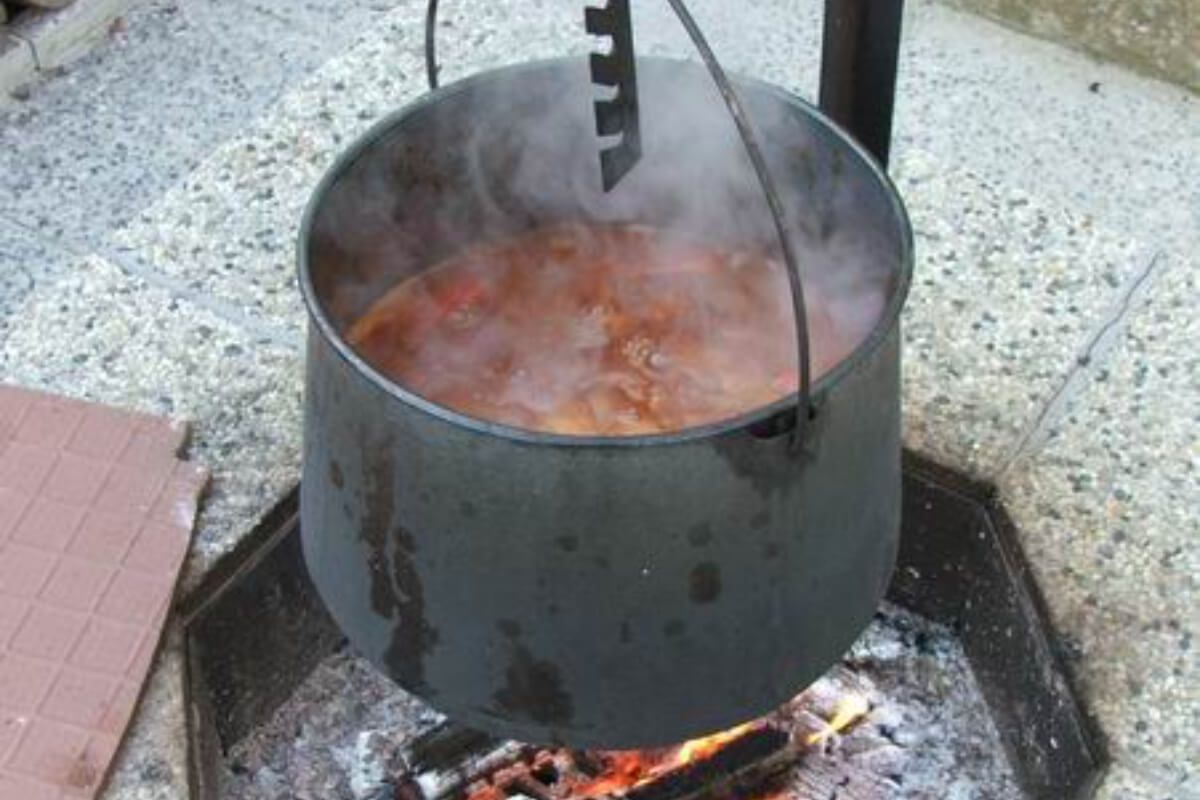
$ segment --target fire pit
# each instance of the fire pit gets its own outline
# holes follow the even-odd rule
[[[905,468],[903,545],[888,602],[844,659],[802,694],[763,719],[711,737],[667,748],[629,753],[584,752],[499,741],[452,724],[395,685],[347,648],[308,582],[300,554],[293,497],[248,541],[227,570],[213,574],[186,608],[194,780],[200,800],[312,797],[384,800],[493,800],[522,796],[538,800],[676,800],[703,797],[875,800],[942,795],[965,797],[1074,799],[1090,797],[1105,762],[1102,747],[1078,705],[1003,511],[992,506],[988,491],[912,457]]]
[[[274,784],[288,787],[291,796],[341,796],[446,800],[521,800],[684,800],[702,798],[827,798],[836,792],[842,800],[925,797],[936,788],[956,797],[1023,798],[958,641],[943,627],[891,606],[884,608],[846,659],[799,696],[763,719],[672,747],[631,751],[579,751],[499,741],[446,722],[430,726],[429,715],[396,700],[394,690],[353,653],[342,651],[324,660],[271,719],[229,750],[225,796],[242,800],[268,800]]]

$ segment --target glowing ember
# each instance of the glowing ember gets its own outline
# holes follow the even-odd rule
[[[822,730],[809,734],[805,741],[807,745],[812,746],[819,744],[831,736],[841,732],[868,714],[870,710],[870,706],[866,697],[856,694],[851,694],[844,697],[838,702],[833,716]]]
[[[618,794],[648,781],[665,771],[667,765],[657,761],[645,751],[615,751],[604,754],[603,759],[606,764],[605,772],[593,780],[575,788],[572,794],[576,796],[591,797]]]

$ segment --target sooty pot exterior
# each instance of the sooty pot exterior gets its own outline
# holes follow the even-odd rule
[[[357,356],[340,335],[382,290],[468,242],[563,219],[634,220],[698,231],[725,240],[770,245],[770,221],[719,101],[699,68],[655,59],[640,63],[646,144],[645,160],[611,196],[600,192],[585,63],[563,59],[488,73],[435,93],[376,126],[332,169],[311,203],[300,242],[301,280],[310,310],[301,509],[305,558],[316,587],[349,640],[398,683],[465,725],[521,741],[623,749],[673,743],[735,724],[776,707],[834,664],[869,622],[889,579],[897,548],[900,502],[899,313],[911,270],[907,221],[892,187],[865,155],[798,99],[759,83],[738,83],[761,131],[806,264],[811,269],[863,269],[859,279],[881,281],[888,298],[880,324],[853,356],[815,386],[816,413],[798,449],[790,446],[791,406],[787,401],[717,426],[633,439],[582,439],[522,432],[462,417],[393,385]],[[697,144],[691,138],[699,125],[724,133]]]

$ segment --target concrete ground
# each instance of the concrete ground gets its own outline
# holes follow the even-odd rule
[[[911,448],[997,484],[1020,529],[1057,624],[1078,657],[1075,667],[1116,759],[1104,796],[1126,800],[1200,799],[1200,587],[1200,365],[1196,357],[1200,216],[1200,100],[1181,89],[1143,79],[922,0],[911,0],[906,21],[893,169],[917,229],[917,275],[905,319],[906,442]],[[303,314],[293,279],[293,244],[301,207],[337,152],[381,114],[422,93],[421,3],[408,0],[345,3],[340,0],[154,0],[131,12],[126,28],[86,58],[0,109],[0,379],[195,420],[192,456],[213,468],[215,488],[205,506],[183,584],[195,582],[298,477]],[[817,0],[761,0],[750,14],[741,4],[696,0],[691,4],[726,65],[814,95],[820,25]],[[505,62],[586,49],[576,4],[538,0],[504,3],[444,2],[443,54],[447,80]],[[178,632],[173,629],[107,797],[167,799],[186,792]],[[637,35],[643,52],[688,52],[663,3],[638,5]]]

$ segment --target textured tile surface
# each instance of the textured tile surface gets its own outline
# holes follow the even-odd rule
[[[41,285],[9,316],[9,334],[0,338],[0,374],[17,383],[145,411],[187,418],[194,423],[190,456],[212,468],[213,485],[202,508],[185,585],[251,527],[295,481],[298,473],[300,368],[298,354],[255,337],[189,303],[131,277],[98,257],[72,261],[58,280]],[[90,527],[80,535],[77,545],[99,554],[125,547],[121,524],[130,503],[152,503],[156,487],[136,463],[116,469],[96,496]],[[130,459],[146,458],[154,448],[143,436],[126,444]],[[88,452],[101,452],[118,444],[98,435],[87,440]],[[157,521],[171,524],[170,508],[152,511]],[[53,500],[33,512],[41,515],[57,513]],[[71,487],[75,492],[91,491],[85,482]],[[0,459],[0,475],[11,469]],[[46,425],[46,435],[54,435],[56,426]]]
[[[948,463],[982,475],[995,469],[1073,361],[1082,338],[1116,297],[1116,290],[1149,256],[1147,246],[1094,224],[1089,218],[947,165],[913,146],[903,152],[897,170],[914,217],[918,238],[918,271],[907,321],[908,444]],[[294,281],[294,233],[311,188],[346,141],[403,98],[423,91],[422,65],[411,39],[421,16],[412,8],[395,12],[384,30],[369,33],[348,55],[332,61],[243,137],[228,144],[115,237],[121,258],[138,258],[203,294],[217,296],[251,316],[288,327],[298,340],[305,319]],[[495,20],[496,9],[470,19],[449,9],[441,54],[448,80],[511,59],[513,20]],[[703,20],[735,67],[797,85],[812,77],[802,58],[794,70],[780,56],[794,40],[753,21],[758,48],[746,48],[748,32],[730,33],[732,8],[702,4]],[[580,48],[575,18],[532,6],[511,13],[528,14],[520,52],[531,57]],[[687,46],[678,27],[664,12],[644,11],[639,39],[646,52],[687,53]],[[767,9],[762,19],[778,21],[778,9]],[[789,37],[814,28],[797,23]],[[474,43],[469,51],[460,44],[464,34]]]
[[[1200,101],[1185,89],[1138,78],[1121,69],[1006,30],[971,15],[945,8],[939,3],[918,0],[907,5],[897,96],[895,148],[900,153],[911,146],[936,154],[950,165],[967,168],[997,183],[1021,187],[1060,207],[1070,208],[1110,230],[1145,242],[1180,262],[1200,244],[1200,166],[1195,143],[1200,137]]]
[[[329,3],[312,2],[289,9],[278,3],[219,0],[155,0],[132,10],[122,30],[66,71],[33,87],[33,101],[11,105],[0,124],[0,191],[7,199],[0,214],[21,220],[51,236],[97,246],[109,231],[182,177],[221,142],[235,134],[299,78],[334,53],[389,3],[381,2],[339,4],[338,25],[329,25]],[[328,12],[322,29],[315,24],[321,9]]]
[[[1200,284],[1195,269],[1178,268],[1165,272],[1130,318],[1122,339],[1040,451],[1016,464],[1002,482],[1003,495],[1060,628],[1073,639],[1081,654],[1077,670],[1120,760],[1172,789],[1200,786],[1200,645],[1200,436],[1196,433],[1200,412],[1200,325],[1192,311]]]
[[[1200,91],[1200,22],[1195,5],[1185,0],[1143,0],[1139,2],[1072,0],[950,0],[959,6],[978,11],[1038,35],[1093,53],[1099,57],[1124,63],[1136,69],[1163,77]]]
[[[427,91],[420,35],[424,4],[410,3],[388,15],[344,55],[334,59],[284,97],[278,106],[243,134],[218,150],[202,165],[114,236],[114,252],[121,258],[134,258],[206,295],[213,296],[269,323],[286,325],[297,337],[305,321],[294,278],[295,240],[303,207],[319,178],[347,143],[384,115]],[[438,50],[443,84],[506,63],[587,51],[591,43],[581,33],[580,9],[544,0],[518,4],[446,4],[442,11]],[[746,19],[728,4],[700,3],[696,11],[733,69],[779,80],[789,85],[812,81],[817,61],[812,56],[792,62],[785,57],[795,44],[789,33],[802,31],[811,46],[818,36],[817,5],[805,2],[794,8],[769,7],[762,16]],[[650,3],[638,11],[639,49],[648,54],[688,55],[691,49],[675,18]],[[788,19],[790,27],[780,27],[781,18]]]
[[[0,485],[3,524],[0,531],[0,616],[7,621],[0,649],[0,799],[25,800],[30,796],[95,796],[131,715],[157,646],[180,566],[187,551],[198,500],[208,477],[204,469],[176,459],[187,429],[160,419],[0,384],[0,457],[11,465]],[[104,552],[73,546],[103,505],[121,512],[124,547]],[[15,479],[28,458],[40,480]],[[171,509],[166,521],[155,517],[159,507]],[[39,455],[49,455],[50,469],[44,469]]]
[[[1187,787],[1172,786],[1144,775],[1122,764],[1117,764],[1111,768],[1096,796],[1095,800],[1199,800],[1200,791]]]
[[[1021,190],[995,184],[973,172],[951,169],[931,156],[910,148],[893,167],[910,212],[915,236],[916,262],[914,280],[904,318],[905,444],[944,463],[987,478],[992,475],[1075,362],[1085,338],[1119,297],[1119,289],[1151,256],[1144,246],[1101,228],[1071,210],[1047,204]]]
[[[52,250],[33,232],[0,218],[0,337],[5,336],[13,310],[42,282],[53,279],[62,266],[61,261],[54,258]]]
[[[423,56],[414,34],[423,18],[423,4],[409,3],[372,28],[351,52],[326,64],[318,73],[291,91],[272,112],[221,149],[114,237],[114,254],[123,259],[134,259],[206,296],[213,296],[266,323],[287,328],[298,343],[305,319],[295,280],[295,242],[303,207],[321,175],[348,141],[387,112],[424,92]],[[563,42],[579,38],[577,14],[544,3],[518,4],[502,10],[490,5],[477,17],[466,21],[447,4],[447,18],[457,32],[468,26],[473,47],[465,49],[450,36],[441,55],[448,76],[468,74],[481,64],[560,52]],[[499,18],[511,12],[522,18],[520,56],[513,52],[516,29],[499,29]]]

